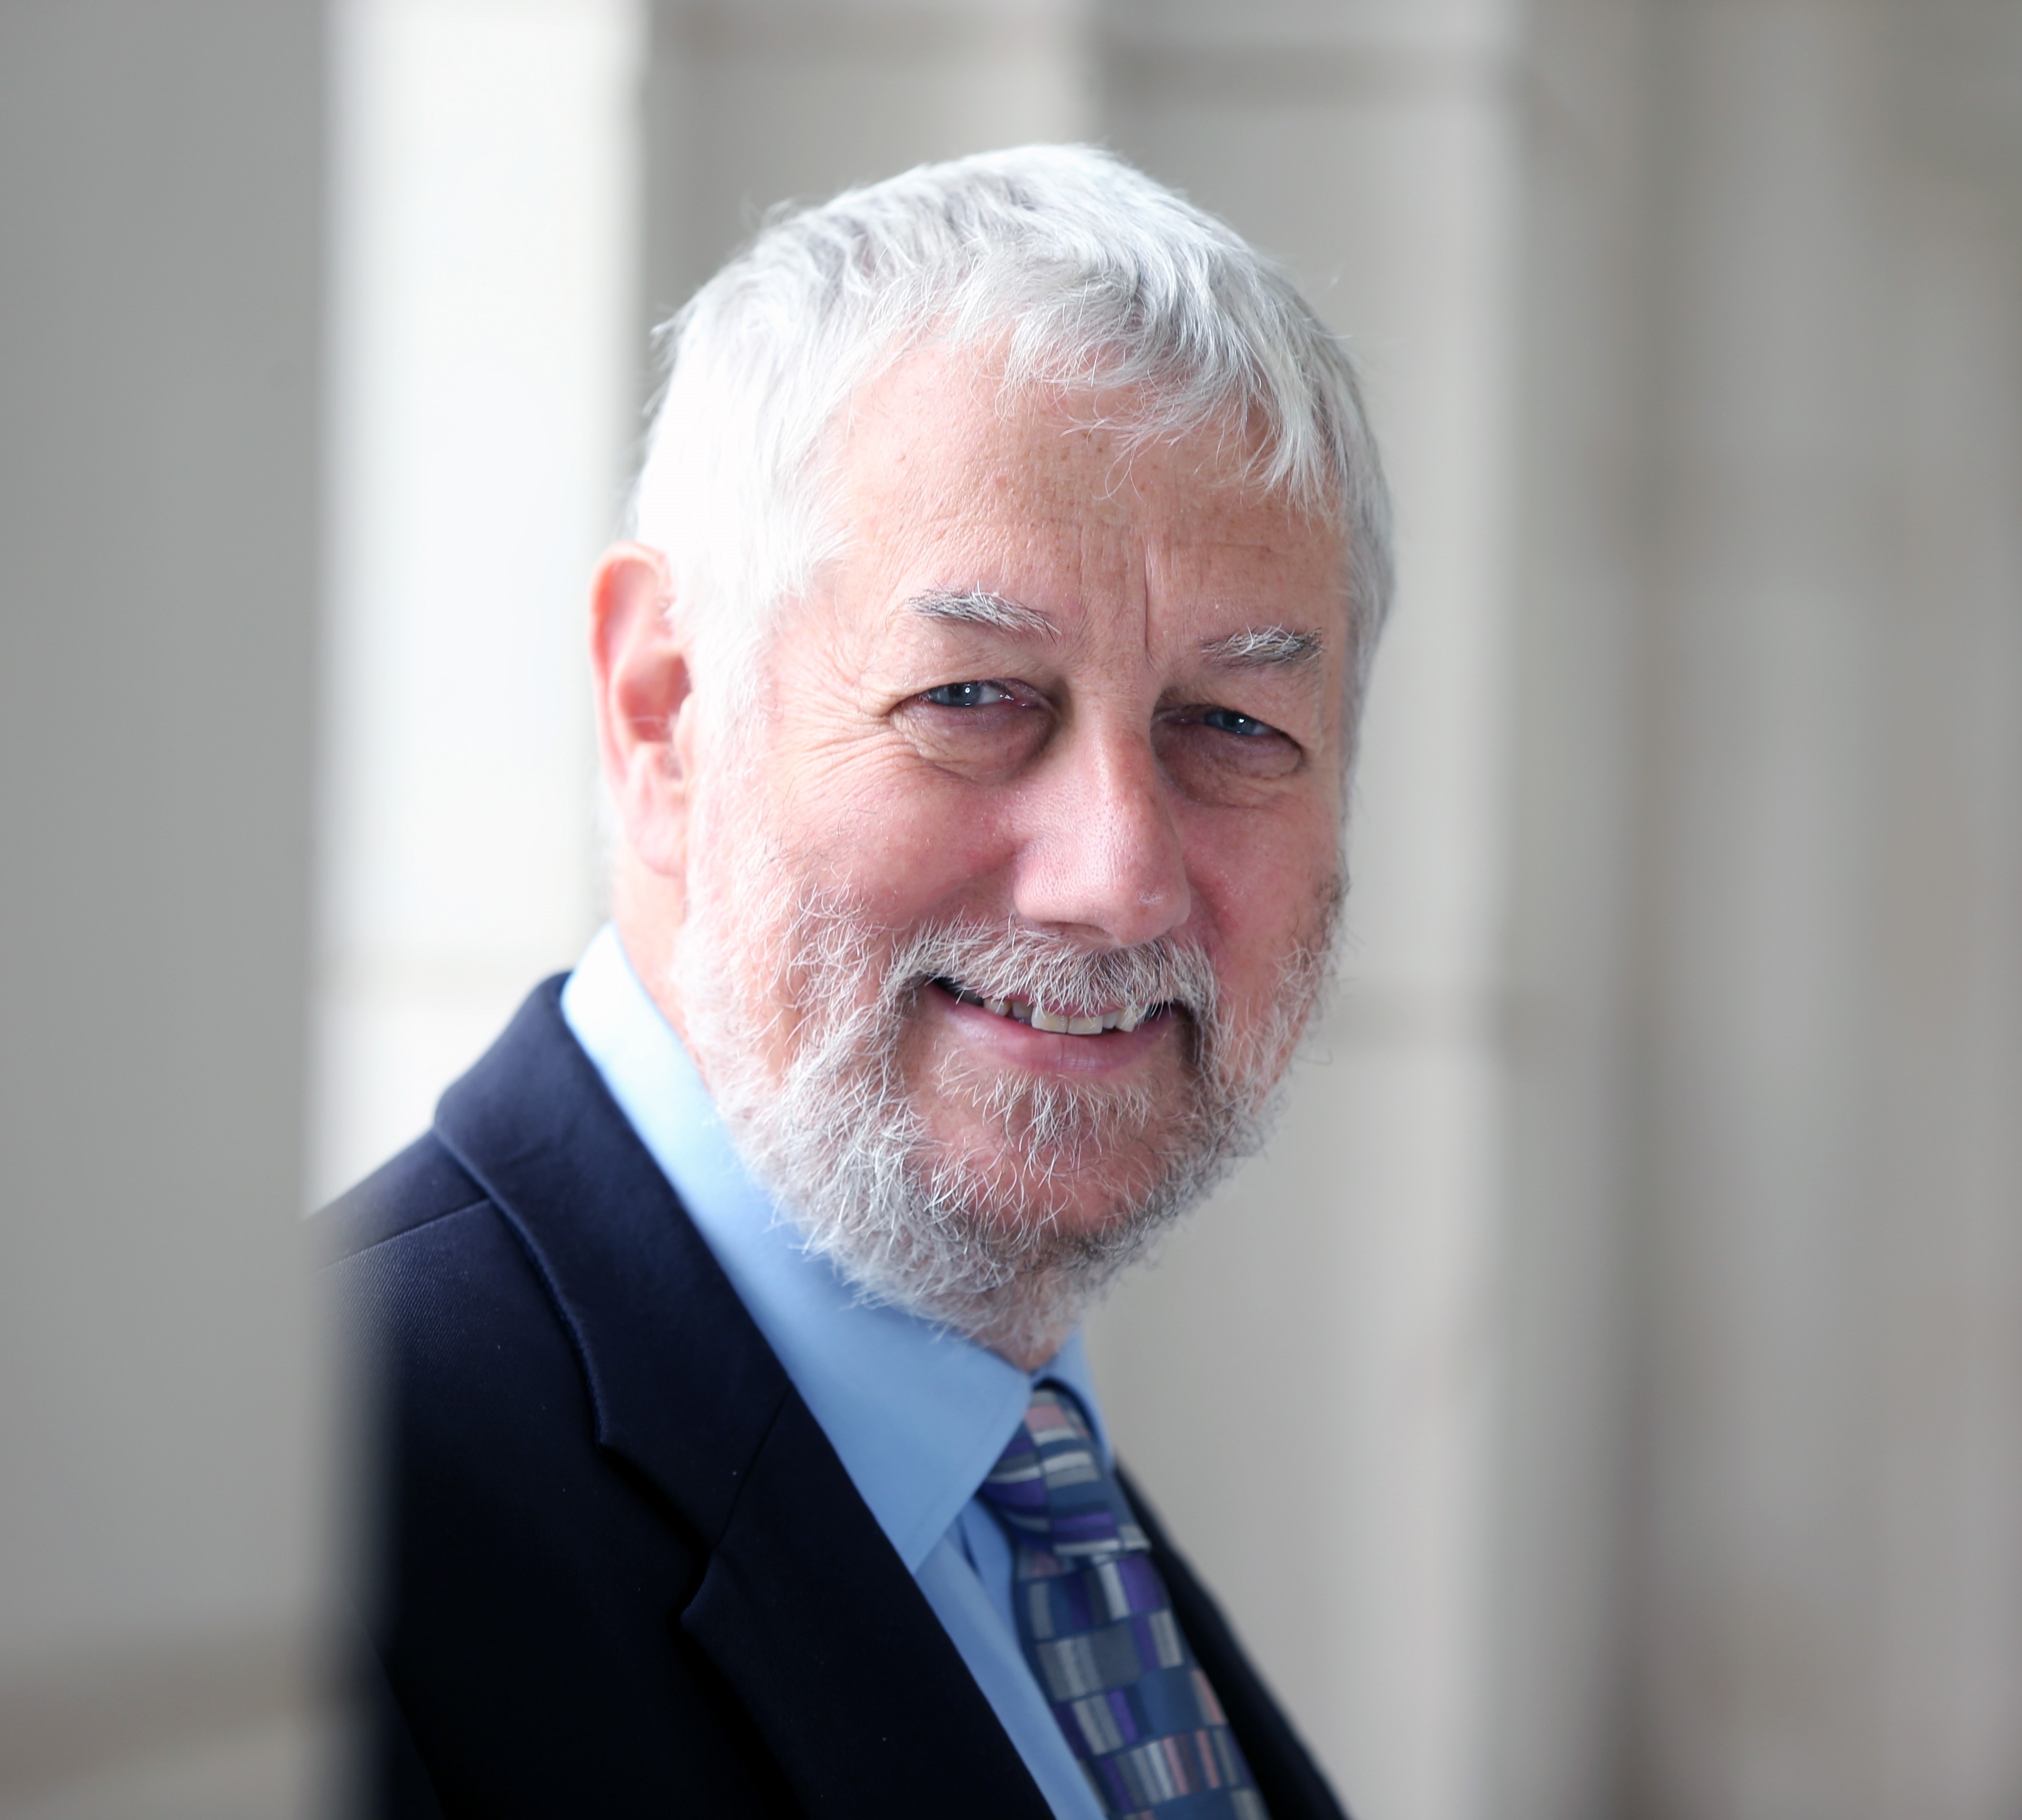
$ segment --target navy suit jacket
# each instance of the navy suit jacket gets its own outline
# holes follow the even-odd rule
[[[965,1820],[1046,1820],[1046,1805],[956,1650],[660,1172],[565,1026],[554,980],[537,990],[493,1049],[442,1098],[433,1131],[321,1215],[338,1299],[367,1361],[376,1460],[361,1667],[374,1723],[371,1811],[390,1815],[616,1820],[634,1815],[959,1816]],[[1275,1820],[1341,1820],[1340,1809],[1207,1596],[1138,1500],[1178,1617],[1219,1693]]]

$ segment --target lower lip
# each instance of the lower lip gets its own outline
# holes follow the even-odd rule
[[[1127,1032],[1119,1029],[1089,1036],[1037,1030],[1029,1025],[958,1000],[937,984],[922,995],[930,1015],[945,1018],[967,1044],[984,1048],[1002,1063],[1038,1072],[1088,1076],[1120,1073],[1139,1063],[1166,1042],[1179,1014],[1162,1008]]]

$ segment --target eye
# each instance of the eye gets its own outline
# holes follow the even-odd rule
[[[1008,775],[1027,762],[1044,744],[1053,720],[1044,696],[1020,682],[973,679],[929,687],[897,704],[892,712],[893,724],[923,758],[958,774],[979,780]]]
[[[972,681],[943,685],[924,692],[918,699],[933,706],[959,709],[978,708],[1013,700],[1012,692],[1004,685],[993,681]]]
[[[1255,717],[1226,707],[1203,705],[1173,710],[1162,716],[1155,731],[1155,745],[1169,777],[1187,795],[1204,803],[1235,805],[1264,800],[1260,795],[1303,770],[1306,754],[1300,743],[1277,728]]]
[[[1216,708],[1203,711],[1198,718],[1201,725],[1245,739],[1254,740],[1272,736],[1276,730],[1261,721],[1232,710]]]

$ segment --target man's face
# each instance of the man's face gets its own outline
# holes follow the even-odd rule
[[[712,928],[707,967],[733,975],[746,1078],[781,1080],[833,1007],[808,996],[869,996],[921,931],[965,934],[945,972],[930,960],[889,1000],[884,1069],[914,1120],[914,1142],[987,1186],[991,1219],[1086,1235],[1128,1214],[1197,1114],[1206,1016],[1251,1074],[1280,1073],[1306,1009],[1338,892],[1349,637],[1340,533],[1238,483],[1234,451],[1211,435],[1126,451],[1120,437],[1086,427],[1087,411],[1000,404],[995,375],[973,356],[931,349],[910,358],[856,400],[835,456],[837,514],[850,541],[810,598],[787,608],[764,659],[760,725],[731,730],[743,755],[704,777],[689,861],[691,914]],[[849,967],[801,965],[811,930],[847,925]],[[1095,964],[1064,975],[1020,970],[1032,952]],[[1033,1004],[1044,977],[1080,1001]],[[1215,1001],[1132,1003],[1132,989]],[[1012,949],[979,945],[1009,930]],[[1173,985],[1190,966],[1203,985]]]

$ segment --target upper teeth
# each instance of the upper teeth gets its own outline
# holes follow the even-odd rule
[[[969,990],[956,987],[956,996],[966,1003],[982,1006],[997,1015],[1010,1017],[1042,1032],[1086,1036],[1114,1031],[1129,1032],[1137,1028],[1148,1014],[1149,1007],[1130,1003],[1116,1010],[1090,1016],[1071,1016],[1048,1010],[1024,999],[985,998]]]

